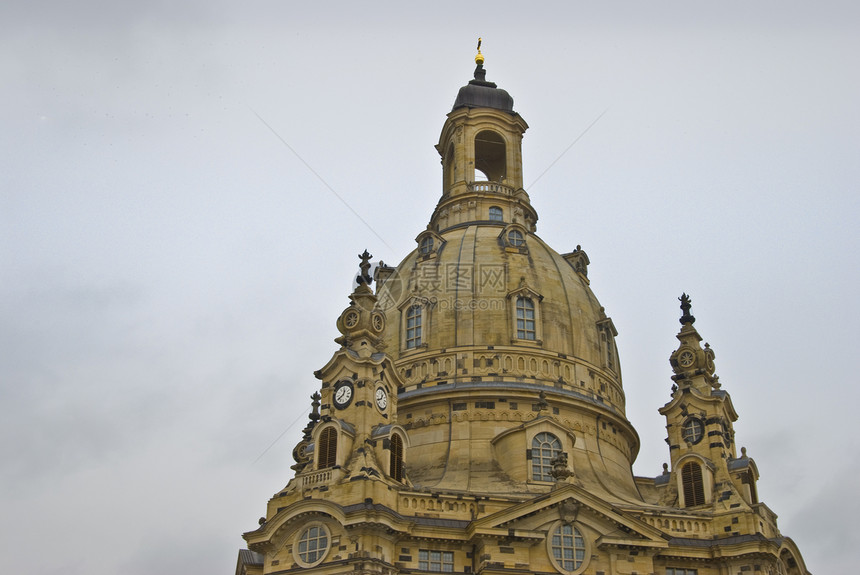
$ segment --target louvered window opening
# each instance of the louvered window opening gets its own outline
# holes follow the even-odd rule
[[[396,481],[402,481],[403,475],[403,442],[399,435],[392,435],[390,445],[390,477]]]
[[[684,465],[682,469],[682,479],[685,503],[685,507],[690,507],[705,504],[703,480],[701,466],[697,463],[692,462]]]
[[[321,434],[320,439],[318,463],[318,469],[330,468],[336,466],[337,444],[337,434],[334,428],[330,427],[324,430]]]

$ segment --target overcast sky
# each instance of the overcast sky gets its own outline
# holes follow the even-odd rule
[[[656,476],[668,455],[660,406],[667,402],[681,291],[692,294],[696,327],[716,352],[717,371],[739,414],[736,439],[758,463],[760,498],[778,514],[781,531],[795,540],[814,574],[854,572],[860,542],[856,424],[860,263],[857,224],[860,208],[860,11],[856,2],[567,2],[403,3],[243,2],[104,2],[7,1],[0,10],[0,520],[3,571],[48,574],[232,573],[243,532],[255,529],[269,497],[284,487],[317,380],[312,375],[337,349],[335,319],[345,306],[362,249],[393,265],[413,249],[441,192],[441,167],[434,145],[460,86],[471,78],[476,37],[483,36],[487,76],[513,95],[516,109],[531,126],[523,141],[525,181],[540,218],[537,233],[560,253],[581,245],[589,254],[591,286],[617,327],[629,418],[642,436],[636,474]],[[597,117],[597,123],[563,154]]]

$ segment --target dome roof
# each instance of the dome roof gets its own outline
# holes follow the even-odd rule
[[[387,351],[401,367],[428,361],[437,363],[457,349],[492,351],[494,365],[472,365],[455,370],[439,369],[420,376],[403,367],[405,379],[426,382],[441,371],[439,379],[450,380],[468,370],[467,380],[481,375],[504,374],[511,380],[527,381],[556,387],[573,386],[581,393],[580,382],[603,382],[600,404],[620,414],[624,414],[624,400],[614,340],[614,327],[591,290],[585,272],[588,257],[580,250],[562,256],[538,237],[516,224],[480,222],[447,230],[438,235],[427,231],[418,236],[419,248],[408,255],[380,286],[380,301],[387,302]],[[407,326],[403,322],[407,309],[414,305],[422,306],[427,311],[421,319],[421,343],[411,349],[405,342]],[[518,333],[518,302],[529,299],[534,308],[533,333]]]
[[[501,110],[513,113],[513,99],[505,90],[498,88],[496,84],[485,80],[486,73],[482,64],[478,64],[475,70],[474,79],[460,89],[451,111],[462,107],[477,108],[489,108]]]
[[[523,460],[516,457],[494,459],[497,453],[517,453],[531,445],[526,438],[541,430],[559,438],[569,446],[580,441],[587,448],[570,450],[571,462],[579,481],[611,499],[637,497],[631,474],[621,474],[607,485],[607,466],[625,469],[635,460],[640,440],[625,414],[625,399],[614,340],[616,332],[590,288],[586,274],[588,260],[581,248],[562,256],[519,223],[472,222],[437,232],[429,229],[418,235],[419,246],[395,268],[384,268],[378,275],[378,302],[385,313],[384,350],[392,358],[398,381],[398,416],[410,432],[412,456],[409,476],[415,484],[462,490],[463,485],[493,493],[525,492],[536,488]],[[488,436],[472,437],[471,421],[493,420]],[[451,446],[438,450],[439,437],[451,433]],[[448,421],[457,431],[439,430]]]

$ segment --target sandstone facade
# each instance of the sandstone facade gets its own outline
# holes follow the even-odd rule
[[[295,475],[270,501],[258,528],[244,534],[249,549],[240,551],[236,574],[307,573],[311,575],[432,573],[604,575],[807,575],[807,570],[796,544],[779,532],[775,514],[758,498],[756,462],[736,447],[733,425],[738,416],[715,371],[715,353],[696,330],[688,296],[682,296],[679,346],[669,359],[674,373],[661,414],[667,419],[669,463],[658,477],[634,477],[632,470],[640,439],[625,415],[625,399],[613,323],[590,289],[587,254],[580,248],[560,255],[536,235],[538,216],[523,188],[521,144],[527,126],[507,93],[486,80],[481,57],[473,80],[461,89],[436,146],[442,161],[442,195],[426,229],[416,236],[416,249],[395,267],[380,264],[372,274],[366,251],[350,305],[337,320],[339,351],[315,374],[321,383],[303,439],[294,449]]]

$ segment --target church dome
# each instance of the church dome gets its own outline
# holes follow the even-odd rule
[[[381,264],[375,274],[379,309],[385,313],[384,348],[400,380],[398,419],[409,431],[411,450],[410,476],[415,484],[456,489],[465,482],[491,492],[520,492],[547,489],[551,478],[528,467],[525,459],[504,455],[529,449],[536,438],[552,437],[583,472],[578,479],[602,489],[599,477],[609,468],[629,469],[639,449],[639,437],[627,419],[613,325],[590,288],[587,254],[579,247],[564,255],[549,247],[536,233],[537,213],[523,187],[521,141],[528,124],[514,111],[510,96],[484,80],[481,62],[474,81],[462,90],[442,129],[437,147],[443,164],[443,192],[426,229],[416,236],[417,247],[395,268]],[[618,483],[610,491],[636,497],[631,473],[612,473]],[[496,421],[492,434],[479,440],[471,437],[473,421]],[[439,434],[448,435],[447,446],[439,445]],[[448,425],[452,428],[443,433],[438,428]]]
[[[471,82],[446,120],[436,147],[442,159],[442,193],[425,229],[415,237],[416,247],[394,268],[380,262],[372,274],[371,253],[364,251],[349,304],[337,319],[339,349],[315,375],[320,381],[302,438],[293,451],[295,476],[270,501],[257,529],[244,534],[250,551],[239,559],[236,573],[326,573],[369,570],[393,575],[440,572],[463,573],[727,573],[755,564],[756,570],[808,575],[796,546],[779,532],[774,514],[757,497],[758,467],[743,447],[738,458],[733,424],[738,416],[715,371],[715,352],[694,327],[690,296],[682,294],[679,345],[668,359],[674,373],[670,401],[659,410],[665,417],[669,461],[657,477],[633,477],[640,438],[627,419],[613,325],[591,290],[588,256],[579,246],[568,254],[555,251],[536,234],[538,215],[523,187],[521,139],[528,126],[509,104],[498,104]]]
[[[408,429],[411,443],[410,477],[414,484],[457,490],[464,486],[494,493],[540,492],[552,486],[548,472],[540,476],[522,455],[544,437],[557,441],[577,471],[577,480],[616,502],[637,498],[630,466],[638,453],[639,437],[625,416],[625,400],[615,342],[615,328],[591,290],[587,276],[588,257],[581,248],[561,255],[520,222],[470,220],[436,232],[432,227],[417,236],[418,246],[395,269],[382,265],[377,271],[378,304],[386,313],[384,348],[402,385],[398,391],[398,420]]]
[[[395,269],[383,274],[380,297],[388,306],[387,352],[396,359],[408,386],[437,379],[466,379],[487,376],[573,389],[601,407],[624,414],[624,405],[620,369],[614,342],[615,328],[590,288],[587,272],[587,256],[581,248],[562,255],[519,224],[476,221],[438,233],[427,231],[418,236],[419,247],[407,256]],[[480,357],[469,365],[455,368],[458,349],[480,350]]]

